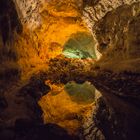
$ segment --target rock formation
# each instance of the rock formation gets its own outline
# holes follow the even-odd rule
[[[17,140],[21,139],[26,140],[35,140],[47,138],[55,139],[59,138],[64,139],[77,139],[94,140],[131,140],[140,138],[140,95],[140,59],[139,57],[140,51],[139,47],[140,43],[140,0],[134,0],[68,0],[64,1],[52,0],[1,0],[0,5],[0,96],[0,139]],[[66,83],[73,81],[82,84],[86,81],[90,84],[92,84],[101,92],[102,96],[89,103],[85,101],[86,96],[78,95],[78,91],[72,98],[64,89]],[[83,49],[84,43],[79,44],[80,39],[71,36],[79,33],[83,33],[88,34],[92,39],[91,46],[86,47],[87,51]],[[64,47],[73,39],[70,43],[74,46],[76,41],[76,51],[72,47],[69,53],[74,53],[75,58],[67,57],[63,51],[67,52]],[[96,92],[94,96],[90,94],[90,98],[95,98]],[[64,106],[67,100],[68,106]],[[93,57],[97,55],[98,60]],[[73,136],[75,131],[77,136]],[[91,55],[89,50],[93,52]],[[96,54],[93,54],[95,50]]]
[[[97,114],[96,118],[103,118],[105,122],[101,121],[98,126],[101,128],[107,139],[133,139],[133,138],[137,139],[139,136],[139,126],[138,124],[140,116],[139,109],[139,94],[140,88],[139,90],[140,85],[139,80],[139,67],[135,65],[139,64],[139,38],[138,40],[139,33],[139,29],[137,28],[139,24],[139,3],[135,3],[130,6],[128,5],[121,6],[107,14],[105,17],[96,24],[96,36],[99,43],[99,50],[103,55],[101,59],[97,62],[93,68],[88,66],[89,70],[85,64],[84,65],[85,67],[76,63],[69,61],[66,66],[61,60],[55,61],[55,66],[59,63],[59,70],[61,71],[60,67],[65,67],[65,69],[54,77],[55,81],[58,78],[60,82],[65,82],[70,80],[74,80],[78,82],[83,82],[81,81],[87,80],[93,83],[99,91],[101,91],[107,105],[108,111],[105,109],[107,113],[106,116],[101,115],[102,111]],[[108,126],[110,122],[113,126]],[[113,132],[107,132],[106,130],[111,131]],[[77,67],[74,69],[73,65]],[[52,69],[53,66],[51,66],[51,71]],[[112,21],[113,17],[115,19]]]

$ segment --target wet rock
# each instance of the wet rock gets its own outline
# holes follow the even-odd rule
[[[41,108],[38,104],[39,99],[44,95],[48,93],[50,91],[50,87],[46,85],[45,84],[45,83],[39,75],[35,75],[37,76],[32,76],[28,83],[24,86],[18,91],[17,96],[18,98],[22,97],[23,99],[24,105],[25,103],[26,109],[27,107],[29,111],[30,109],[29,115],[28,113],[30,120],[31,120],[37,123],[42,123],[43,119],[42,121],[42,114],[43,112]]]
[[[41,108],[38,104],[38,103],[39,102],[30,96],[28,95],[24,97],[25,101],[25,103],[27,107],[32,113],[32,115],[30,115],[30,118],[35,121],[39,123],[43,121],[42,118],[42,114],[43,112]]]
[[[103,100],[98,102],[96,114],[94,118],[96,124],[103,133],[105,136],[107,140],[112,140],[110,139],[119,140],[117,139],[124,140],[131,140],[132,138],[139,139],[139,127],[140,121],[139,123],[140,112],[138,108],[134,106],[133,106],[131,102],[127,102],[125,99],[121,99],[115,96],[110,95],[110,97],[105,95],[104,102]],[[107,94],[108,93],[102,92],[103,93]]]
[[[34,77],[32,77],[27,85],[26,85],[20,90],[19,95],[24,94],[24,96],[28,95],[35,99],[37,101],[38,100],[44,95],[50,91],[50,87],[47,85],[46,85],[44,81],[38,78]]]
[[[98,127],[103,133],[104,134],[105,134],[106,139],[109,139],[108,136],[114,138],[112,135],[114,133],[112,132],[114,128],[113,125],[113,119],[111,123],[111,121],[110,118],[111,120],[110,115],[109,108],[106,104],[103,98],[102,97],[98,99],[96,105],[97,105],[96,108],[96,112],[94,118],[96,126],[98,126]]]

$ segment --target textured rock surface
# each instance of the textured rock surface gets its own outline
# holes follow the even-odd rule
[[[23,25],[27,27],[28,29],[33,30],[38,27],[42,25],[43,21],[42,20],[42,13],[46,12],[50,15],[57,17],[57,16],[66,17],[75,17],[79,16],[79,11],[81,10],[82,4],[82,0],[68,0],[64,1],[50,0],[29,0],[31,1],[25,0],[13,0],[15,4],[20,18]]]
[[[23,25],[25,26],[25,25],[29,28],[34,29],[39,26],[41,25],[41,17],[39,13],[39,9],[41,2],[41,0],[29,0],[31,1],[27,0],[13,0],[16,6],[16,8],[18,12],[18,14]]]
[[[93,119],[89,118],[89,129],[85,128],[83,134],[86,139],[104,139],[104,135],[107,140],[126,140],[139,139],[140,113],[140,68],[139,66],[140,62],[139,55],[140,51],[139,47],[140,41],[139,43],[140,7],[140,3],[131,4],[140,0],[98,0],[94,1],[90,0],[83,3],[84,8],[83,15],[83,19],[87,24],[91,31],[94,33],[99,45],[98,48],[103,55],[101,59],[96,63],[92,60],[72,60],[59,55],[62,51],[62,47],[72,34],[78,31],[86,31],[88,32],[80,17],[81,12],[82,2],[69,0],[65,2],[51,1],[38,1],[34,0],[30,1],[18,1],[15,2],[18,15],[10,11],[15,11],[13,4],[5,7],[13,7],[12,10],[8,11],[6,19],[1,17],[2,21],[0,27],[1,32],[0,36],[1,54],[0,58],[1,62],[0,75],[0,84],[1,88],[0,99],[3,106],[2,111],[6,108],[5,113],[1,111],[1,123],[4,119],[7,123],[13,124],[17,118],[25,117],[26,118],[31,117],[40,121],[41,114],[42,112],[36,101],[44,94],[44,90],[33,83],[25,85],[22,91],[24,91],[21,98],[15,97],[20,88],[24,86],[17,81],[22,71],[22,78],[28,79],[34,73],[41,71],[43,71],[43,80],[48,79],[55,83],[66,83],[72,80],[82,83],[88,80],[96,86],[102,93],[104,100],[99,100],[96,113]],[[22,24],[28,27],[20,36],[13,37],[10,46],[4,45],[11,36],[19,23],[18,16],[20,17]],[[2,28],[5,20],[6,22],[5,26],[8,30],[5,33]],[[14,18],[16,22],[8,22],[12,19],[13,15],[16,15]],[[9,137],[13,137],[12,133],[8,131]],[[0,13],[3,17],[5,9]],[[47,64],[49,64],[49,68],[47,72],[46,71]],[[10,107],[8,109],[6,101]],[[16,109],[16,113],[11,109]],[[24,106],[24,112],[21,110]],[[72,113],[72,119],[75,117]],[[14,41],[15,45],[11,45]],[[44,87],[44,83],[40,85]],[[36,90],[35,94],[32,90]],[[8,82],[7,78],[10,78]]]
[[[12,41],[13,37],[12,35],[14,31],[18,31],[17,32],[21,31],[22,27],[21,29],[21,23],[18,17],[18,15],[14,4],[12,0],[7,1],[9,0],[7,0],[3,1],[5,0],[1,0],[0,3],[0,33],[2,36],[2,40],[5,45],[6,41]]]
[[[84,21],[88,24],[87,25],[91,31],[94,31],[94,26],[96,22],[97,22],[105,16],[106,14],[114,9],[116,9],[116,8],[125,4],[129,4],[130,5],[135,2],[137,2],[140,0],[82,0],[84,1],[83,4],[85,8],[84,7],[83,13],[83,17]]]
[[[49,86],[45,85],[43,81],[37,77],[35,77],[28,81],[28,83],[22,83],[19,81],[13,81],[12,85],[11,82],[8,87],[9,88],[5,88],[3,92],[5,98],[7,102],[7,107],[0,112],[0,117],[3,123],[5,123],[5,125],[10,127],[15,125],[16,120],[21,119],[25,119],[30,121],[34,121],[36,123],[42,123],[42,111],[40,107],[37,103],[40,98],[50,90]]]
[[[21,21],[24,27],[23,32],[19,35],[13,35],[12,43],[7,46],[0,46],[4,48],[5,47],[8,51],[11,50],[15,53],[9,55],[2,52],[2,54],[7,61],[2,61],[4,63],[0,69],[4,74],[2,73],[0,78],[2,86],[1,95],[1,99],[3,107],[0,113],[1,125],[12,127],[14,126],[16,122],[20,120],[27,121],[27,126],[30,121],[33,120],[33,123],[37,123],[38,128],[38,123],[42,123],[42,111],[40,107],[37,102],[45,93],[44,83],[39,79],[35,79],[35,81],[28,81],[33,73],[39,72],[41,68],[41,70],[45,71],[47,66],[47,62],[50,58],[54,58],[62,52],[63,46],[71,34],[78,32],[76,31],[88,32],[87,28],[82,24],[82,21],[79,17],[78,7],[76,8],[74,7],[75,3],[72,2],[68,4],[67,2],[58,3],[58,8],[54,6],[56,6],[56,2],[50,6],[50,9],[43,9],[40,14],[38,10],[40,6],[34,1],[14,1]],[[45,99],[52,99],[51,103],[47,100],[47,102],[51,104],[47,105],[46,102],[42,102],[44,106],[42,109],[50,107],[50,110],[54,116],[52,116],[51,121],[49,120],[50,116],[46,117],[47,118],[46,122],[52,122],[57,123],[62,126],[70,132],[77,133],[79,130],[79,123],[81,127],[81,116],[84,117],[83,113],[89,110],[83,111],[84,108],[88,107],[85,105],[79,107],[77,103],[72,103],[72,102],[68,95],[61,94],[55,97],[49,98]],[[56,108],[57,104],[63,106],[54,112],[52,109]],[[73,109],[69,109],[69,105],[73,105]],[[67,100],[68,97],[68,105],[64,104]],[[9,59],[14,60],[10,64]],[[8,104],[8,108],[5,101],[5,97]],[[40,28],[35,29],[39,24]],[[80,117],[76,115],[80,112]],[[64,113],[62,117],[61,116],[62,111]],[[65,99],[61,102],[62,97]],[[42,15],[42,20],[39,19]],[[12,59],[15,55],[15,60]],[[60,98],[59,101],[56,97]],[[48,4],[46,6],[48,8],[49,8]],[[3,45],[3,42],[0,43]],[[15,76],[15,79],[12,78]],[[6,79],[9,78],[9,81]],[[65,112],[62,110],[65,109]],[[74,108],[75,112],[73,113]],[[8,20],[5,22],[9,22]],[[8,41],[5,43],[9,43]],[[10,130],[10,134],[12,135]],[[58,102],[55,101],[58,100]]]
[[[103,53],[103,57],[101,59],[97,64],[98,70],[98,74],[97,79],[98,83],[96,82],[98,88],[99,88],[106,100],[105,101],[108,106],[107,108],[112,111],[107,111],[110,117],[105,118],[102,116],[98,117],[98,118],[102,117],[109,123],[107,124],[101,123],[101,128],[103,128],[104,133],[107,134],[105,126],[112,124],[112,130],[113,135],[109,134],[106,137],[109,139],[139,139],[140,135],[139,134],[139,128],[140,120],[139,122],[140,112],[139,108],[140,106],[139,101],[140,85],[139,81],[140,77],[140,67],[138,66],[140,62],[139,53],[140,53],[139,44],[139,34],[140,32],[138,27],[140,23],[139,15],[140,11],[139,12],[140,3],[135,3],[130,6],[126,5],[119,7],[106,15],[103,19],[98,22],[96,26],[97,26],[96,34],[99,45],[99,50]],[[103,86],[99,85],[100,82]],[[102,82],[100,81],[102,78]]]
[[[52,13],[48,13],[47,8],[45,11],[45,9],[41,12],[42,20],[42,25],[34,30],[31,30],[31,28],[24,28],[22,35],[18,36],[16,36],[16,39],[14,43],[14,47],[16,51],[16,53],[18,57],[18,61],[19,66],[22,70],[22,74],[24,78],[28,78],[28,72],[31,77],[31,73],[37,71],[42,67],[45,69],[45,67],[47,67],[46,63],[50,60],[49,59],[53,58],[62,53],[63,47],[65,43],[73,33],[82,32],[89,32],[85,26],[80,18],[78,17],[69,16],[68,13],[71,13],[71,9],[67,9],[67,14],[63,17],[62,17],[60,12],[55,10],[56,7],[53,5],[50,10],[54,12]],[[65,13],[65,9],[61,11],[63,11],[63,13]],[[76,11],[71,14],[75,14]],[[51,15],[54,14],[56,15]]]
[[[140,84],[139,81],[140,77],[139,72],[140,72],[138,64],[139,64],[139,29],[137,28],[139,24],[139,6],[140,8],[139,2],[131,5],[124,5],[109,13],[100,21],[96,25],[96,33],[97,39],[99,43],[99,50],[103,53],[102,57],[95,65],[93,69],[89,64],[87,68],[83,60],[84,65],[80,64],[78,65],[73,61],[69,61],[65,66],[64,60],[61,64],[61,58],[58,66],[54,60],[54,64],[59,67],[59,70],[61,71],[60,67],[64,65],[66,70],[62,70],[63,74],[61,72],[56,74],[54,80],[58,78],[61,82],[65,82],[70,80],[74,80],[78,82],[81,82],[88,79],[90,81],[101,91],[105,99],[105,103],[103,106],[104,109],[100,111],[97,115],[97,120],[100,122],[99,125],[105,135],[106,139],[125,139],[129,140],[134,139],[139,139],[140,135],[139,134],[139,126],[140,121],[139,120],[140,116],[139,103]],[[75,68],[69,75],[69,70],[74,64]],[[106,117],[102,113],[105,108]],[[102,123],[104,119],[106,123]],[[106,129],[110,131],[106,133]]]

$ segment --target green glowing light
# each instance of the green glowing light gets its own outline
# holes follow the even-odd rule
[[[83,32],[79,32],[77,33],[72,35],[69,40],[65,43],[63,51],[63,53],[66,57],[71,58],[91,58],[95,59],[96,57],[94,45],[95,47],[95,45],[92,35],[88,34],[90,33]]]
[[[69,95],[73,101],[80,103],[84,103],[84,104],[88,103],[92,103],[94,101],[95,97],[95,87],[92,85],[88,83],[90,82],[86,82],[82,84],[78,84],[74,82],[70,82],[65,85],[65,90]]]

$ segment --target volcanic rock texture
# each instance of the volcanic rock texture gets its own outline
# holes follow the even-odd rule
[[[45,138],[59,139],[77,139],[79,138],[89,140],[125,140],[140,139],[140,74],[140,24],[140,0],[134,0],[68,0],[64,1],[52,0],[12,0],[1,0],[0,5],[0,93],[0,139],[16,140],[20,139],[27,140],[33,139],[38,140],[41,136]],[[66,42],[71,38],[71,35],[81,32],[93,35],[93,45],[98,59],[79,59],[67,58],[62,54]],[[87,80],[89,85],[93,85],[101,92],[102,96],[96,99],[91,103],[80,102],[83,96],[74,97],[69,95],[64,88],[67,83],[72,81],[82,85]],[[96,97],[96,93],[92,97]]]

